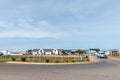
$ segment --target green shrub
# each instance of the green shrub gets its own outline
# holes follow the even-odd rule
[[[1,56],[0,61],[22,61],[35,62],[39,62],[52,63],[61,63],[74,62],[80,62],[89,61],[89,57],[86,55],[87,56],[83,56],[81,61],[80,57],[68,57],[70,58],[66,57],[61,57],[63,56],[59,57],[50,57],[48,56],[49,57],[43,56],[39,56],[41,57],[37,56]]]
[[[16,57],[15,59],[13,56],[12,61],[16,61]]]
[[[72,62],[75,62],[75,60],[72,60]]]
[[[85,57],[86,61],[90,61],[88,56]]]
[[[66,62],[69,62],[67,59]]]
[[[47,64],[49,62],[51,61],[48,59],[46,59]]]
[[[21,61],[26,61],[26,59],[27,58],[23,57],[22,56]]]
[[[60,61],[56,60],[55,63],[60,63]]]

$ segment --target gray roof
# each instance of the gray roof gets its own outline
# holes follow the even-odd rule
[[[34,49],[31,51],[36,52],[40,49]]]
[[[63,50],[64,49],[57,49],[59,52]]]
[[[42,49],[46,52],[52,52],[54,50],[52,49]]]
[[[42,49],[46,52],[52,52],[54,49]],[[37,51],[41,49],[39,49],[34,49],[31,51],[35,52],[39,52]],[[69,53],[73,50],[65,50],[66,53]],[[65,49],[55,49],[57,50],[60,52]]]
[[[72,50],[65,50],[66,53],[70,53]]]

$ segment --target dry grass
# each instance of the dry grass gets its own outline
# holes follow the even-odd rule
[[[120,56],[110,56],[114,58],[120,59]]]

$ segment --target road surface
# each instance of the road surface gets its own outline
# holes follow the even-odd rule
[[[62,65],[37,65],[21,64],[14,64],[0,63],[0,80],[120,80],[120,61],[109,59],[101,59],[100,62],[85,64],[78,64]]]

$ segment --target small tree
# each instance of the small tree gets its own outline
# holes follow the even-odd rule
[[[60,51],[62,52],[62,55],[65,55],[66,54],[65,50]]]
[[[30,56],[30,61],[32,61],[32,56],[31,58],[32,52],[31,48],[29,51],[28,49],[28,53]]]
[[[75,55],[75,51],[72,51],[71,54],[74,55]]]
[[[79,49],[75,51],[77,52],[75,53],[79,53],[79,56],[82,61],[82,55],[87,53],[83,50]]]
[[[32,50],[30,50],[32,49],[28,50],[28,54],[31,55],[32,55]]]
[[[72,62],[75,62],[75,53],[77,52],[73,51],[72,50],[71,54],[74,55],[74,61]]]
[[[62,52],[63,58],[62,56],[62,61],[64,61],[64,55],[66,55],[66,54],[65,50],[60,51]]]

